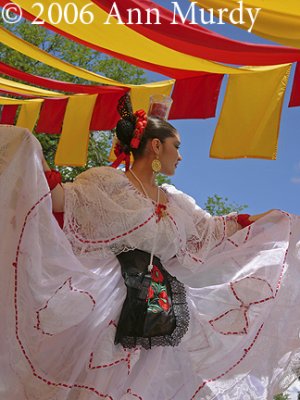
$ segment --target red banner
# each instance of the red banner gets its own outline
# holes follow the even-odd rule
[[[261,45],[253,44],[232,40],[195,24],[190,25],[188,19],[183,23],[177,14],[175,18],[176,24],[173,23],[175,13],[162,7],[156,3],[148,0],[124,0],[117,2],[110,0],[93,0],[94,3],[104,10],[109,13],[115,3],[120,16],[124,23],[128,23],[128,9],[136,8],[140,10],[141,21],[151,22],[150,24],[142,23],[141,24],[135,23],[126,25],[130,28],[154,41],[180,52],[205,59],[229,64],[244,65],[267,65],[288,63],[300,60],[300,50],[281,46]],[[149,9],[158,9],[159,24],[154,24],[156,15],[153,11],[151,14],[151,21],[149,21]]]

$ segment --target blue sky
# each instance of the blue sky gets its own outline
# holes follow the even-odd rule
[[[273,208],[282,209],[295,214],[300,214],[300,108],[287,108],[290,95],[294,69],[293,65],[285,98],[282,114],[277,156],[276,160],[241,159],[235,160],[225,160],[213,159],[209,157],[209,151],[215,128],[222,104],[226,80],[224,80],[218,104],[217,118],[205,120],[184,120],[170,121],[180,132],[182,141],[181,152],[183,160],[177,169],[176,175],[172,178],[172,182],[179,189],[193,196],[199,205],[203,206],[208,196],[216,194],[228,198],[229,202],[249,205],[245,211],[253,215]],[[256,43],[271,43],[250,33],[227,24],[222,26],[208,25],[204,27],[214,30],[223,35],[241,41]],[[155,1],[167,8],[173,8],[171,1],[163,0]],[[183,11],[188,9],[190,3],[186,0],[180,0],[179,3]],[[161,76],[149,73],[149,80],[160,80]]]

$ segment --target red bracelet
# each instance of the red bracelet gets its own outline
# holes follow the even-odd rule
[[[63,229],[64,223],[64,212],[53,212],[53,214],[56,219],[58,223],[61,228],[62,229]]]
[[[45,176],[47,180],[50,190],[52,190],[59,184],[61,184],[62,180],[60,172],[55,170],[47,170],[49,171],[45,171]]]
[[[250,215],[248,214],[239,214],[237,218],[237,221],[243,228],[248,226],[252,224],[254,222],[249,220]]]

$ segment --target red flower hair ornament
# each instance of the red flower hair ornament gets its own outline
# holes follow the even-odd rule
[[[139,110],[133,113],[129,95],[127,93],[120,98],[118,105],[118,111],[122,119],[128,120],[135,124],[135,128],[133,134],[130,144],[130,149],[138,149],[140,145],[143,134],[147,124],[147,113],[143,110]],[[117,168],[125,160],[125,167],[127,172],[130,166],[130,151],[125,151],[122,145],[118,142],[115,146],[114,152],[117,158],[111,166]]]

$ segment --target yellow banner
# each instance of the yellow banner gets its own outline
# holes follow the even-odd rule
[[[1,88],[8,91],[15,92],[21,94],[37,96],[46,97],[65,97],[65,95],[56,92],[43,89],[29,85],[10,80],[3,78],[0,77],[0,88]]]
[[[25,105],[24,103],[21,107],[21,108],[17,121],[16,126],[27,128],[28,130],[33,131],[34,128],[36,123],[39,116],[40,109],[43,102],[43,100],[35,99],[32,100],[28,100]]]
[[[30,100],[22,100],[10,98],[2,96],[0,96],[0,105],[17,105],[28,104],[26,103]]]
[[[55,158],[55,164],[58,165],[81,166],[86,165],[89,136],[90,131],[89,130],[90,123],[97,95],[78,95],[70,97],[67,106],[60,140],[58,146]]]
[[[218,18],[222,12],[222,19],[225,21],[235,25],[239,28],[245,29],[260,36],[275,42],[291,47],[300,48],[300,5],[299,0],[246,0],[242,1],[234,0],[198,0],[195,2],[191,0],[192,6],[195,4],[216,16],[215,23],[218,23]],[[209,22],[209,17],[206,13],[205,19]],[[225,10],[223,13],[221,10]]]
[[[127,86],[121,83],[105,77],[79,67],[77,67],[53,56],[42,50],[30,43],[23,40],[10,32],[4,28],[0,26],[0,32],[1,42],[7,46],[31,58],[39,61],[52,67],[81,78],[103,84],[122,86]]]
[[[216,158],[228,159],[239,158],[253,158],[276,159],[277,147],[282,105],[290,71],[291,65],[287,64],[285,65],[270,67],[253,67],[254,73],[250,75],[236,76],[230,76],[221,113],[211,147],[210,156]]]
[[[78,17],[72,25],[65,17],[61,17],[68,9],[69,0],[59,0],[59,6],[55,7],[51,6],[54,2],[51,0],[42,0],[43,7],[33,7],[31,2],[27,0],[18,0],[17,2],[23,9],[36,16],[39,14],[39,18],[67,33],[72,35],[80,39],[102,48],[157,65],[168,67],[194,71],[204,71],[214,73],[223,73],[233,74],[246,72],[235,68],[216,63],[203,59],[184,54],[157,43],[147,38],[131,29],[119,19],[113,18],[112,14],[117,14],[117,9],[110,13],[106,12],[93,3],[87,3],[86,0],[77,0],[76,5],[78,12]],[[114,2],[116,8],[118,2]]]
[[[157,82],[143,85],[142,87],[136,87],[131,89],[131,100],[134,112],[135,110],[142,109],[147,112],[149,108],[150,96],[153,95],[158,95],[160,94],[170,96],[175,81],[169,80],[167,81]]]
[[[75,76],[88,80],[102,84],[133,88],[137,88],[148,87],[148,84],[142,85],[125,84],[97,74],[82,68],[73,65],[51,55],[28,42],[25,41],[0,26],[0,32],[1,42],[7,46],[31,58],[39,61],[52,67]],[[159,81],[152,83],[152,88],[158,87],[159,89],[163,83]],[[168,81],[164,81],[164,84],[174,83],[173,79]]]

